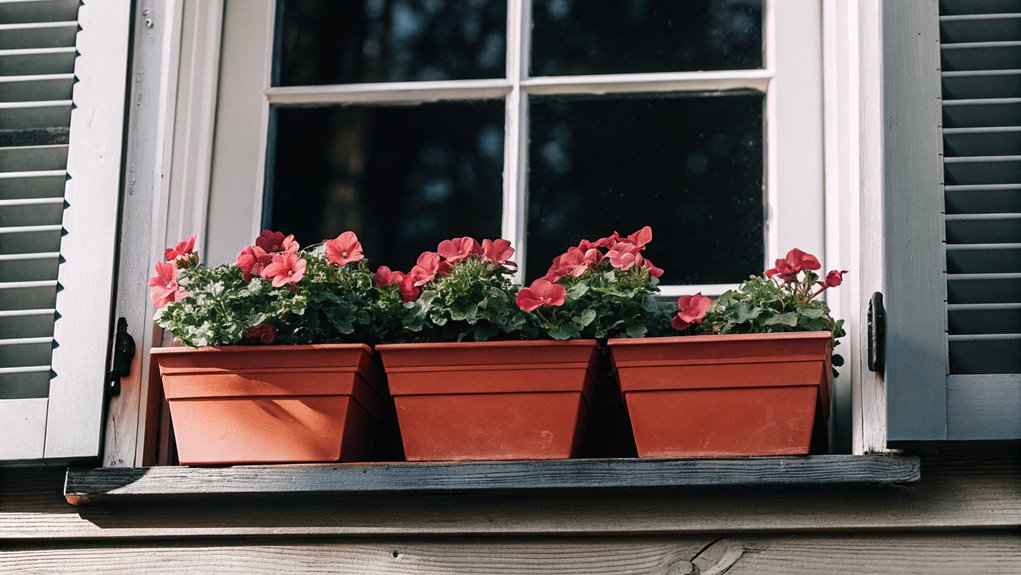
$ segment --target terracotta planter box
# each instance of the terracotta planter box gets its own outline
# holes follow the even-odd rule
[[[371,450],[385,396],[385,386],[378,360],[367,345],[325,344],[292,346],[235,346],[219,348],[154,348],[151,352],[160,369],[165,396],[169,404],[181,465],[355,461],[365,459]]]
[[[564,459],[579,455],[593,402],[598,348],[594,339],[567,342],[539,341],[378,345],[376,349],[381,356],[395,404],[406,457],[410,461]]]
[[[799,333],[610,339],[611,354],[632,423],[638,454],[642,457],[675,457],[809,454],[814,432],[824,438],[832,378],[831,365],[832,342],[830,332],[803,332]]]

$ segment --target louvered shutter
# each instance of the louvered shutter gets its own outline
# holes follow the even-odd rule
[[[108,347],[120,173],[130,3],[69,0],[0,0],[0,462],[87,458],[99,455],[105,371]]]
[[[942,440],[992,440],[1021,438],[1021,0],[945,0],[926,2],[884,2],[885,205],[886,210],[888,335],[888,438],[891,443]]]

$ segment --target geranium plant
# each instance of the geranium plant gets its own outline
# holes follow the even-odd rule
[[[380,293],[377,300],[380,320],[377,329],[382,340],[388,342],[428,342],[485,341],[493,339],[519,339],[528,337],[529,325],[525,316],[513,303],[518,288],[511,281],[517,265],[510,259],[514,252],[509,241],[503,239],[478,241],[469,236],[442,241],[435,251],[423,252],[409,272],[394,271],[384,266],[377,269],[374,277]]]
[[[194,236],[165,251],[165,261],[156,263],[157,275],[150,280],[152,300],[157,309],[154,320],[181,342],[192,347],[229,345],[242,343],[285,344],[371,342],[374,336],[373,277],[357,237],[352,231],[302,251],[292,235],[265,230],[255,242],[241,250],[234,263],[210,267],[199,262]]]
[[[555,259],[544,277],[537,279],[517,294],[516,302],[521,310],[530,313],[534,324],[545,334],[556,340],[582,338],[641,337],[660,334],[665,331],[662,307],[654,298],[659,292],[658,279],[664,271],[652,263],[643,253],[652,239],[652,229],[647,225],[633,234],[622,236],[616,232],[597,241],[584,240]]]

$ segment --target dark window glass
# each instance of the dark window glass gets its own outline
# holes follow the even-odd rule
[[[398,107],[367,107],[283,108],[275,110],[275,143],[270,162],[272,183],[265,223],[270,228],[295,234],[302,246],[335,236],[347,229],[356,231],[373,266],[385,265],[407,271],[422,250],[434,249],[441,239],[469,234],[479,238],[499,238],[501,228],[504,133],[504,102],[495,101]]]
[[[753,69],[762,67],[762,4],[761,0],[588,0],[533,0],[531,74],[537,76],[743,69]]]
[[[667,270],[660,283],[669,284],[732,283],[762,271],[764,262],[763,121],[763,95],[754,95],[585,98],[532,98],[529,152],[527,274],[529,281],[544,274],[554,257],[583,238],[595,240],[616,230],[624,235],[651,224],[655,239],[645,253],[657,265]]]
[[[494,78],[505,78],[507,2],[484,0],[279,0],[275,85],[285,86],[377,82]]]

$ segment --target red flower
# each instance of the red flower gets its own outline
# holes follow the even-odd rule
[[[347,264],[355,262],[364,259],[362,247],[355,233],[346,230],[335,239],[324,242],[326,256],[328,261],[342,267]]]
[[[816,270],[821,268],[821,264],[815,256],[806,253],[794,247],[783,259],[777,259],[775,262],[775,267],[765,271],[766,277],[779,276],[783,281],[788,282],[796,281],[797,274],[805,270]]]
[[[510,241],[503,239],[492,240],[485,239],[482,243],[484,257],[490,261],[499,264],[513,264],[510,260],[515,251]]]
[[[530,287],[521,289],[516,297],[516,303],[520,309],[526,312],[530,312],[543,306],[551,306],[558,307],[564,304],[566,297],[566,289],[562,286],[541,278],[534,281]]]
[[[831,270],[826,276],[825,280],[817,282],[817,283],[824,288],[836,287],[842,284],[842,275],[849,272],[846,270]]]
[[[636,246],[640,250],[644,250],[646,245],[652,241],[652,231],[650,226],[645,226],[627,237],[628,242]]]
[[[463,237],[444,240],[438,245],[437,253],[451,263],[454,263],[468,258],[473,255],[483,255],[483,247],[474,239],[470,237]]]
[[[414,281],[411,275],[406,275],[400,280],[399,291],[402,297],[402,301],[408,302],[417,300],[420,295],[421,291],[418,287],[414,285]]]
[[[306,262],[297,253],[292,252],[288,253],[280,253],[272,255],[272,261],[262,272],[263,279],[272,279],[272,283],[273,287],[281,287],[287,284],[296,284],[302,279],[306,269]]]
[[[663,269],[656,266],[649,260],[646,257],[643,262],[643,266],[649,270],[649,274],[651,277],[658,278],[662,276],[664,272]]]
[[[273,258],[272,254],[267,254],[263,249],[257,246],[248,246],[239,253],[236,259],[236,264],[241,270],[247,283],[253,275],[260,276],[265,267],[271,263]]]
[[[380,266],[374,274],[374,281],[377,286],[382,287],[401,283],[406,276],[403,272],[392,270],[387,266]]]
[[[177,280],[177,275],[176,268],[172,263],[158,262],[155,265],[157,275],[149,279],[148,284],[151,288],[151,299],[154,305],[158,309],[164,307],[165,305],[185,299],[188,295],[187,291],[182,290]]]
[[[271,325],[264,323],[262,323],[255,326],[247,327],[242,336],[246,339],[256,340],[263,344],[268,345],[274,343],[277,331],[276,328]]]
[[[179,259],[186,260],[194,253],[194,249],[196,238],[197,237],[193,234],[183,241],[178,243],[174,248],[167,248],[165,251],[165,261],[175,261]]]
[[[636,265],[642,265],[643,257],[639,254],[640,248],[634,244],[627,242],[618,242],[611,247],[607,254],[612,266],[625,271]]]
[[[298,251],[300,247],[291,234],[286,236],[281,232],[275,232],[268,230],[264,230],[256,240],[255,245],[263,249],[268,253],[276,253],[280,252],[289,253],[293,253]]]
[[[450,272],[450,263],[442,261],[439,254],[435,252],[423,252],[417,260],[416,264],[410,271],[408,275],[413,278],[412,282],[415,287],[420,287],[434,280],[436,276],[443,275]]]
[[[700,324],[712,303],[711,299],[699,294],[682,296],[678,300],[678,305],[679,311],[672,320],[672,325],[676,330],[683,331],[696,324]]]

